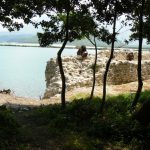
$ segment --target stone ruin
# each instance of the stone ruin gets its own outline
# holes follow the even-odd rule
[[[127,50],[115,50],[113,60],[112,60],[108,74],[107,84],[117,85],[131,82],[136,81],[137,81],[137,58],[138,54],[137,51],[133,51],[132,54]],[[71,56],[63,57],[63,65],[66,78],[66,90],[68,91],[78,87],[86,87],[84,86],[91,87],[92,85],[93,76],[92,72],[92,68],[94,61],[94,54],[89,54],[87,58],[83,61],[78,59],[77,56]],[[58,65],[56,59],[57,58],[52,58],[47,62],[46,71],[45,69],[46,85],[46,89],[44,94],[44,98],[49,98],[57,94],[60,94],[61,90],[61,80]],[[110,55],[110,50],[103,50],[98,53],[98,57],[96,69],[96,85],[102,85],[103,75],[105,70],[105,66],[108,59]],[[146,51],[143,52],[142,69],[142,74],[143,80],[145,80],[150,79],[150,52]]]

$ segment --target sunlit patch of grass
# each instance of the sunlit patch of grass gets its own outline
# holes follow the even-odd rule
[[[150,100],[150,91],[147,90],[143,92],[142,91],[139,102],[143,103],[145,100]]]
[[[72,96],[70,99],[73,100],[78,99],[82,99],[80,98],[86,99],[90,97],[90,93],[77,93],[77,94]]]

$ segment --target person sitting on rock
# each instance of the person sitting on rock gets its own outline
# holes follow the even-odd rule
[[[126,54],[126,60],[130,61],[134,60],[134,54],[132,50],[131,50],[127,53]]]
[[[82,45],[77,52],[77,56],[79,56],[80,57],[81,55],[81,59],[85,59],[87,57],[88,53],[86,49],[86,46]]]

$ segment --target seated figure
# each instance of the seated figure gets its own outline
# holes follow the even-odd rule
[[[126,53],[126,60],[130,61],[134,60],[134,54],[132,50],[130,50],[130,51]]]
[[[77,56],[81,56],[82,59],[86,58],[88,54],[87,49],[86,51],[86,46],[82,45],[77,52]]]

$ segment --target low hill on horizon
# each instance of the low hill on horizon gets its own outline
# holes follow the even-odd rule
[[[38,38],[36,34],[24,34],[8,33],[1,33],[0,36],[0,42],[2,43],[6,42],[11,43],[11,42],[20,43],[38,43]],[[93,46],[90,42],[90,41],[86,39],[81,39],[83,40],[76,40],[72,42],[68,42],[68,45],[80,46],[83,45],[89,46]],[[97,40],[97,46],[102,47],[107,47],[110,46],[105,43],[99,40]],[[123,45],[121,42],[117,42],[116,45],[116,46]],[[58,43],[54,43],[56,44],[60,44],[59,41]]]
[[[32,34],[22,34],[8,33],[1,33],[0,36],[0,40],[1,44],[3,42],[8,42],[9,44],[9,42],[24,43],[38,43],[38,37],[36,35]]]
[[[28,34],[30,33],[25,34],[25,33],[7,32],[0,32],[0,43],[14,43],[12,42],[16,43],[20,43],[18,44],[22,43],[25,44],[23,43],[35,44],[33,43],[37,44],[38,42],[38,38],[36,34],[34,33]],[[138,48],[138,41],[134,41],[130,43],[128,44],[130,45],[124,45],[126,44],[122,41],[118,40],[119,41],[115,42],[115,47],[118,48],[125,47],[134,48]],[[93,46],[90,42],[90,41],[86,39],[81,39],[83,40],[76,40],[72,42],[68,42],[67,45],[78,46],[84,45],[87,46]],[[105,43],[99,40],[97,40],[97,46],[100,47],[110,47],[110,45],[108,45]],[[143,43],[143,48],[150,48],[150,45],[147,44],[145,39]],[[53,43],[56,44],[60,44],[59,42],[57,43]]]

